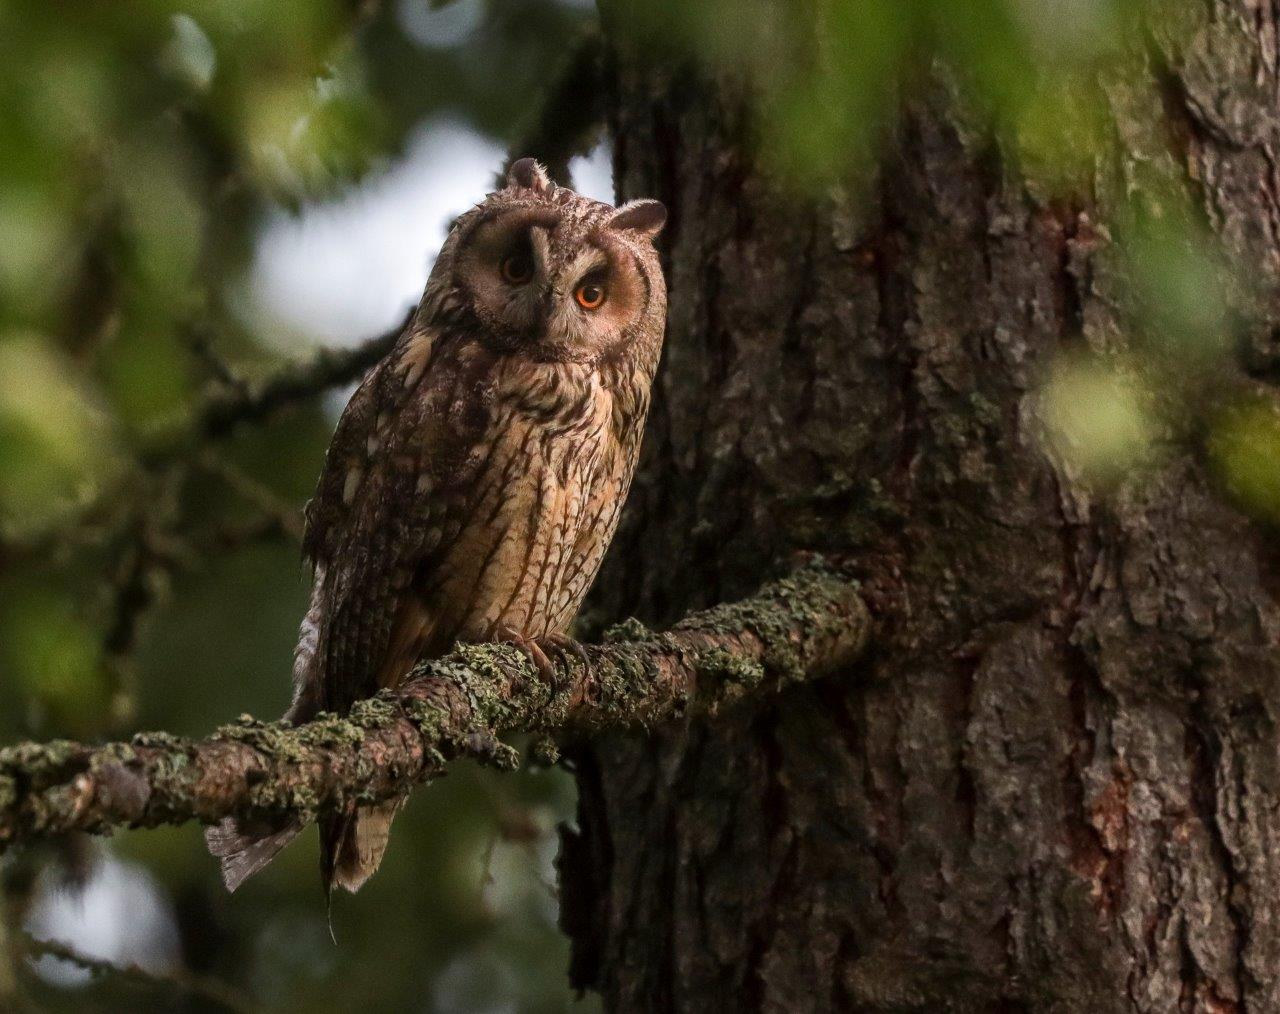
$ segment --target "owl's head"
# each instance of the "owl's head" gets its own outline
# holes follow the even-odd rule
[[[639,343],[654,346],[661,341],[666,309],[665,285],[653,241],[665,222],[666,210],[657,200],[638,200],[617,208],[556,186],[534,159],[525,158],[513,163],[504,186],[457,220],[433,270],[431,288],[448,297],[445,301],[474,319],[483,340],[502,352],[523,354],[540,361],[590,363]]]

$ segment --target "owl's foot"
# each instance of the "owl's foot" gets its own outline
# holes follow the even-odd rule
[[[524,636],[508,625],[503,624],[495,627],[492,633],[492,640],[514,646],[524,654],[546,679],[553,679],[555,667],[537,640]]]
[[[590,669],[591,660],[583,644],[570,636],[560,633],[551,633],[542,638],[542,642],[551,646],[565,658],[567,665],[569,661],[569,655],[572,654],[585,668]]]

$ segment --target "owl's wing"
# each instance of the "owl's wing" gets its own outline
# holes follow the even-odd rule
[[[316,565],[314,649],[306,671],[299,674],[321,709],[344,712],[355,702],[399,681],[416,659],[416,651],[435,622],[426,602],[412,590],[416,579],[430,581],[430,571],[461,527],[490,415],[492,361],[479,347],[447,334],[411,330],[361,384],[339,420],[314,500],[308,505],[305,550]]]

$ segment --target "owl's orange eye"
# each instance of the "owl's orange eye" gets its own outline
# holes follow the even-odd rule
[[[575,299],[582,308],[589,310],[594,310],[598,308],[604,303],[606,294],[603,286],[596,283],[586,283],[579,286],[575,292]]]
[[[515,253],[508,256],[501,262],[500,269],[503,279],[512,285],[521,285],[526,283],[533,277],[533,260],[525,253]]]

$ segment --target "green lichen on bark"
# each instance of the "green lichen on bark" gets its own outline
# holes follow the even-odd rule
[[[431,702],[414,697],[405,703],[404,708],[406,716],[415,728],[422,740],[428,764],[435,767],[443,767],[447,760],[439,747],[446,742],[446,730],[443,713],[440,708]]]
[[[314,820],[321,810],[321,796],[314,786],[302,782],[288,783],[265,780],[250,786],[249,793],[254,809],[262,812],[285,813],[298,816],[304,824]]]
[[[653,636],[653,632],[640,621],[634,618],[627,618],[605,629],[602,636],[602,641],[607,644],[616,644],[631,641],[643,641]]]
[[[539,766],[549,768],[558,764],[562,756],[559,744],[550,735],[535,735],[528,745],[528,754],[531,762]]]
[[[217,728],[212,738],[244,744],[269,757],[277,757],[285,761],[295,762],[304,758],[304,752],[293,727],[283,721],[263,722],[243,714],[236,721]],[[325,722],[329,717],[329,713],[320,713],[315,722]]]
[[[459,686],[465,688],[475,713],[488,725],[497,728],[511,728],[524,719],[544,699],[538,679],[534,677],[532,663],[517,647],[505,644],[467,644],[458,646],[455,654],[459,661]],[[507,691],[514,673],[521,674],[520,694],[512,694]]]
[[[720,707],[746,697],[765,680],[767,667],[765,663],[735,654],[723,648],[716,647],[705,651],[697,655],[696,664],[699,685],[709,684],[705,704],[709,712],[713,713]]]
[[[479,731],[468,734],[460,739],[465,755],[481,763],[500,771],[514,771],[520,767],[520,754],[515,748],[501,741],[491,733]]]
[[[362,724],[348,717],[329,716],[322,720],[314,721],[295,728],[285,726],[293,734],[287,738],[294,739],[302,746],[311,749],[330,749],[343,746],[359,747],[364,741],[366,734]]]
[[[130,743],[109,743],[96,752],[90,764],[90,770],[108,764],[129,765],[138,759],[138,752]]]
[[[173,749],[185,741],[181,738],[162,731],[136,733],[129,742],[136,747],[163,749]]]
[[[159,755],[151,766],[148,777],[153,797],[161,800],[190,798],[198,772],[195,762],[193,744],[183,742],[180,746],[176,743]],[[155,811],[158,818],[166,812],[162,803]]]
[[[769,585],[761,595],[744,601],[716,606],[676,626],[677,631],[695,631],[725,635],[746,629],[756,635],[765,647],[763,666],[781,682],[793,682],[805,678],[805,658],[812,646],[812,637],[825,635],[830,630],[833,593],[857,586],[823,559],[817,558],[791,575]]]
[[[625,641],[613,645],[607,663],[596,668],[592,681],[592,727],[612,723],[623,725],[629,721],[647,724],[649,717],[640,712],[636,703],[656,698],[660,700],[668,693],[661,685],[662,673],[653,656],[654,650],[670,649],[660,638],[650,633],[647,641]],[[682,706],[684,694],[677,688],[673,710],[678,713]]]
[[[72,741],[64,740],[54,740],[44,743],[22,743],[0,750],[0,771],[11,770],[29,775],[63,768],[78,755],[79,745]]]
[[[377,696],[359,701],[353,705],[348,714],[349,721],[366,730],[375,731],[387,728],[394,723],[399,713],[395,704],[384,695]]]

